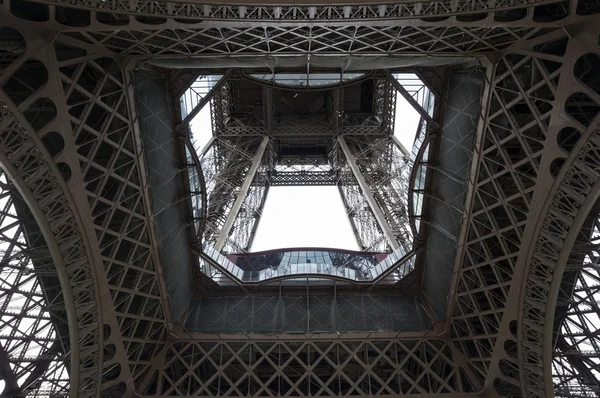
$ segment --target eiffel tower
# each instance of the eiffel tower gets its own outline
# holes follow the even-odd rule
[[[0,397],[400,397],[600,397],[600,0],[463,0],[300,2],[266,2],[179,0],[0,0]],[[252,246],[270,188],[284,186],[336,186],[360,251],[335,248],[292,248],[255,252]],[[416,130],[397,118],[397,102],[407,103],[420,119]],[[211,135],[204,143],[194,119],[210,110]],[[409,134],[412,147],[401,144],[399,134]],[[281,219],[279,234],[294,228]],[[314,226],[336,233],[337,225]]]

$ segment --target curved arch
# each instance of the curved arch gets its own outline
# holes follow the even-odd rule
[[[9,177],[14,183],[37,221],[55,262],[67,309],[71,352],[70,393],[72,397],[95,397],[100,383],[99,365],[102,361],[100,325],[97,293],[91,271],[87,248],[70,199],[61,177],[55,166],[47,160],[49,156],[37,137],[28,133],[27,123],[9,109],[10,100],[3,99],[4,93],[0,91],[0,162]]]
[[[572,221],[568,232],[565,239],[562,243],[561,250],[555,267],[551,286],[548,295],[548,304],[545,318],[544,331],[544,346],[543,350],[544,366],[544,371],[546,384],[553,383],[552,374],[552,367],[553,357],[552,353],[553,341],[553,329],[557,304],[566,264],[572,251],[577,238],[578,234],[600,197],[600,178],[594,184],[582,204],[576,216]]]
[[[201,191],[200,194],[202,205],[201,213],[198,228],[194,231],[194,235],[198,237],[198,241],[201,245],[207,214],[207,199],[206,184],[202,168],[200,159],[189,137],[183,137],[185,150],[190,155],[194,169],[198,178],[199,187]]]
[[[553,320],[555,303],[548,299],[559,262],[560,254],[573,223],[595,182],[600,176],[600,129],[600,113],[589,117],[590,112],[585,112],[586,120],[579,121],[565,109],[565,103],[574,93],[581,92],[596,96],[577,81],[573,68],[574,63],[590,46],[595,48],[596,38],[586,33],[570,39],[564,50],[564,58],[558,90],[560,94],[548,131],[545,138],[551,144],[545,148],[545,167],[549,167],[554,159],[566,156],[564,149],[560,147],[553,135],[569,126],[581,131],[582,135],[572,147],[568,156],[559,170],[540,169],[536,177],[550,178],[545,185],[549,186],[536,211],[536,220],[531,223],[532,228],[521,249],[523,256],[518,259],[523,263],[522,278],[517,288],[519,305],[513,316],[518,322],[518,338],[519,344],[518,361],[520,369],[518,383],[524,396],[553,396],[552,359],[547,357],[547,350],[552,350],[544,344],[552,335],[552,328],[548,329]]]
[[[523,374],[522,382],[529,386],[533,381],[548,394],[553,390],[552,371],[552,326],[554,319],[554,309],[558,292],[552,294],[552,289],[557,289],[561,279],[556,275],[562,275],[560,268],[564,266],[574,242],[569,240],[571,236],[575,236],[589,211],[589,207],[595,203],[595,196],[600,195],[600,187],[597,183],[600,178],[600,161],[596,166],[596,170],[589,169],[583,160],[591,152],[600,151],[600,117],[596,116],[584,135],[575,146],[566,163],[571,166],[560,169],[549,197],[544,206],[544,211],[536,229],[535,242],[528,256],[529,269],[523,283],[522,308],[519,332],[520,348],[519,357]],[[595,172],[593,183],[589,183],[576,192],[569,186],[579,180],[576,169],[585,169],[587,176]],[[534,363],[539,363],[543,369],[542,375],[536,374]],[[536,347],[542,347],[543,353],[537,352]],[[593,135],[599,143],[594,142]]]
[[[422,215],[416,215],[414,211],[414,193],[417,174],[418,169],[420,173],[422,167],[427,167],[426,163],[423,163],[423,159],[425,151],[436,137],[436,134],[429,134],[427,133],[420,148],[414,159],[409,179],[408,195],[407,202],[409,222],[414,237],[419,236],[419,231],[416,226],[416,217],[420,217]],[[422,117],[419,126],[424,122]]]

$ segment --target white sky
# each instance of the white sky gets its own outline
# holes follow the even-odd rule
[[[264,209],[252,248],[252,251],[291,247],[326,247],[359,250],[358,246],[338,190],[335,186],[310,186],[306,187],[270,187]]]
[[[358,250],[359,248],[346,213],[337,187],[333,186],[323,187],[271,187],[254,241],[251,251],[257,251],[290,247],[325,247]],[[395,135],[410,153],[419,121],[419,115],[403,97],[398,94],[396,112]],[[196,143],[196,148],[203,148],[212,135],[210,106],[205,106],[190,124]]]

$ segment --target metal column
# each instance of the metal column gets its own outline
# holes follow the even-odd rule
[[[234,204],[220,233],[215,245],[215,250],[221,250],[228,236],[246,197],[249,189],[260,164],[269,141],[269,136],[264,136],[260,145],[253,159],[252,164],[238,193]]]
[[[372,194],[371,189],[366,182],[355,161],[355,159],[347,145],[343,136],[338,136],[338,142],[355,177],[368,203],[370,208],[373,213],[378,224],[389,242],[390,246],[393,250],[397,249],[400,246],[394,236],[392,229],[386,220],[381,210],[378,206]]]
[[[210,101],[214,96],[216,92],[218,92],[232,74],[232,70],[228,70],[214,86],[210,90],[198,103],[185,117],[176,127],[176,130],[179,131],[189,124],[197,115]],[[175,98],[174,100],[179,100],[179,98]]]

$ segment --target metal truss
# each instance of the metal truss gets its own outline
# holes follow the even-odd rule
[[[10,175],[35,218],[47,244],[60,282],[69,325],[68,335],[70,352],[69,358],[60,361],[70,361],[69,383],[72,393],[85,397],[93,395],[99,386],[98,372],[101,367],[101,354],[99,348],[100,331],[96,306],[96,290],[89,261],[76,217],[70,209],[69,202],[59,178],[60,174],[39,149],[44,145],[26,132],[32,130],[26,117],[17,118],[8,104],[9,100],[2,94],[0,101],[0,116],[2,155],[2,168]],[[38,371],[42,371],[44,367],[35,367],[35,362],[21,355],[21,363],[13,367],[4,360],[3,375],[7,375],[8,391],[26,387],[23,379],[11,379],[9,367],[13,369],[20,368],[17,372],[31,382],[29,376],[35,375],[38,380],[43,380]],[[21,292],[17,290],[9,295],[3,295],[3,300],[21,296],[25,299],[10,310],[15,318],[22,318],[22,311],[15,308],[21,304],[27,305],[28,299],[39,295],[39,283],[29,275],[16,280],[30,281]],[[57,330],[45,319],[47,313],[40,308],[32,323],[25,321],[31,331],[40,328],[41,337],[52,335],[52,329]],[[53,392],[66,388],[63,371],[46,373],[51,379],[44,385]],[[8,331],[6,347],[26,348],[26,341],[19,342],[19,333]],[[19,45],[14,47],[16,55],[26,53],[24,37],[15,31],[9,32]],[[59,363],[51,360],[46,371],[61,368]],[[33,344],[38,353],[49,345],[47,341],[42,344]],[[60,310],[60,295],[50,296],[49,304],[56,300]],[[54,358],[37,356],[43,361]],[[39,239],[30,248],[42,244]],[[26,99],[28,91],[24,91],[21,98]],[[11,205],[4,203],[9,213]],[[39,116],[40,112],[35,112],[32,116]],[[18,277],[18,267],[14,275]],[[36,393],[35,385],[31,388]],[[22,239],[20,247],[24,247]]]
[[[213,125],[213,135],[221,137],[234,136],[260,136],[265,133],[266,121],[262,115],[250,115],[246,113],[242,115],[237,115],[235,111],[237,105],[241,105],[232,92],[232,83],[224,83],[221,89],[216,91],[211,102],[211,110],[213,117],[212,121]],[[241,104],[242,108],[245,105]]]
[[[513,311],[510,296],[511,287],[518,275],[515,270],[530,209],[532,194],[536,187],[544,143],[553,107],[558,107],[556,79],[561,69],[549,64],[542,45],[539,53],[507,55],[490,71],[487,92],[483,133],[476,145],[475,172],[472,176],[471,207],[466,235],[464,235],[463,250],[451,318],[452,338],[469,359],[469,365],[501,394],[520,394],[520,384],[511,389],[506,385],[516,379],[510,367],[516,363],[516,350],[509,350],[521,324],[507,322],[507,312]],[[532,67],[537,78],[531,78]],[[552,52],[552,43],[547,51]],[[552,37],[546,40],[553,42]]]
[[[262,208],[268,188],[266,175],[264,167],[264,160],[267,146],[269,145],[269,138],[264,136],[253,157],[251,165],[245,175],[244,180],[237,193],[235,202],[234,202],[217,240],[215,246],[216,250],[221,250],[225,241],[230,239],[230,235],[232,230],[236,232],[236,236],[231,239],[235,242],[247,242],[245,246],[239,247],[245,250],[249,250],[253,239],[255,230],[254,223],[258,223],[254,216],[263,209]],[[239,236],[243,229],[243,235]],[[259,171],[262,165],[263,170]]]
[[[380,135],[393,135],[395,118],[396,91],[391,81],[385,78],[375,80],[374,101],[373,99],[374,106],[373,113],[366,116],[351,114],[347,112],[340,112],[340,118],[336,123],[341,134],[346,135],[358,135],[362,136],[371,134]]]
[[[365,25],[361,27],[328,26],[181,28],[150,27],[126,14],[139,12],[133,2],[120,14],[121,2],[84,3],[83,7],[114,7],[114,13],[94,13],[94,28],[64,27],[72,32],[49,36],[46,32],[55,30],[59,7],[51,7],[52,21],[34,22],[26,30],[13,2],[1,3],[0,120],[0,162],[7,178],[0,181],[0,241],[4,242],[0,291],[0,372],[11,391],[30,396],[55,396],[70,388],[70,396],[171,396],[364,395],[539,396],[597,396],[597,201],[600,194],[600,145],[598,130],[600,105],[598,27],[586,23],[559,30],[493,26],[482,28],[465,27],[457,22],[423,22],[420,27]],[[488,65],[488,81],[468,191],[468,200],[446,315],[431,331],[389,337],[378,334],[255,336],[189,335],[172,323],[159,257],[145,165],[132,93],[131,70],[113,56],[167,57],[241,54],[352,53],[468,53],[498,50]],[[207,241],[215,240],[227,218],[263,138],[217,137],[201,164],[213,196],[208,198]],[[343,136],[389,225],[404,225],[404,211],[385,207],[389,197],[405,195],[401,189],[391,190],[402,177],[403,165],[390,162],[385,174],[367,159],[374,151],[400,159],[386,137],[376,140]],[[353,172],[336,149],[338,184],[363,249],[385,247],[386,243]],[[271,148],[266,148],[224,247],[239,250],[249,247],[272,170]],[[574,13],[594,12],[594,4],[583,1],[544,8],[572,23]],[[244,19],[265,12],[259,7],[210,6],[203,11]],[[317,20],[338,10],[353,20],[352,7],[307,7],[308,17]],[[265,126],[255,119],[234,121],[236,130],[264,132]],[[45,244],[21,216],[18,197],[34,218]],[[462,3],[450,2],[450,13],[438,2],[432,3],[441,15],[457,15]],[[98,28],[97,18],[125,22],[124,29]],[[191,3],[179,10],[170,2],[166,13],[196,11]],[[535,5],[520,19],[526,27],[535,16]],[[391,108],[383,102],[381,115],[389,114]],[[228,98],[214,98],[213,108]],[[36,12],[33,5],[24,15],[30,17]],[[392,7],[384,7],[377,13],[384,16]],[[370,5],[355,7],[368,14]]]
[[[203,152],[203,169],[207,180],[208,202],[207,226],[204,239],[227,252],[243,252],[249,250],[261,215],[269,185],[334,185],[340,181],[337,173],[341,166],[335,166],[333,158],[325,153],[305,153],[298,149],[297,153],[287,152],[283,155],[274,147],[288,144],[300,148],[309,144],[297,144],[299,137],[304,137],[298,141],[313,139],[332,148],[335,144],[335,132],[348,137],[364,135],[378,137],[376,143],[393,133],[395,108],[395,91],[391,81],[383,77],[374,79],[373,110],[370,114],[359,114],[340,110],[340,89],[332,90],[328,110],[331,120],[275,117],[273,88],[261,88],[263,115],[252,114],[247,111],[248,105],[239,101],[236,81],[226,81],[212,94],[213,138],[210,148]],[[386,248],[382,239],[383,229],[389,229],[388,242],[394,250],[399,239],[398,220],[394,220],[396,231],[391,230],[382,216],[375,230],[367,219],[355,218],[351,223],[366,222],[365,226],[355,227],[368,232],[371,236],[359,238],[363,247],[375,250]],[[318,97],[310,93],[300,96],[283,91],[281,95],[301,113],[310,108]],[[363,166],[369,157],[376,157],[384,153],[364,153]],[[393,158],[393,148],[388,147],[386,156],[380,160]],[[408,174],[402,182],[394,180],[401,185],[407,185]],[[382,203],[386,198],[380,195],[377,200]],[[400,173],[397,164],[392,173]],[[357,194],[364,197],[364,187]],[[389,184],[389,181],[378,181],[377,184]],[[397,178],[388,174],[387,180]],[[347,209],[349,216],[353,218],[351,210]],[[403,235],[401,241],[409,239]]]
[[[375,24],[368,23],[369,18],[356,18],[352,16],[342,24],[335,24],[335,18],[329,18],[327,23],[305,24],[311,19],[301,17],[312,13],[298,12],[303,7],[290,7],[289,18],[282,23],[269,26],[260,26],[274,20],[265,16],[257,23],[251,19],[244,23],[226,20],[233,7],[203,6],[209,10],[214,9],[221,18],[210,21],[188,24],[165,19],[165,26],[139,23],[140,16],[129,24],[129,15],[119,15],[118,9],[124,2],[99,2],[97,5],[114,6],[117,10],[98,11],[98,15],[108,14],[95,28],[65,27],[69,25],[84,24],[91,19],[88,12],[75,12],[71,20],[62,20],[60,24],[47,23],[49,28],[60,31],[75,31],[62,33],[66,38],[81,38],[116,54],[144,59],[158,60],[162,58],[169,59],[230,57],[230,56],[273,57],[301,54],[324,55],[371,55],[392,56],[400,54],[409,55],[464,55],[498,51],[534,35],[543,28],[531,26],[526,12],[516,26],[507,26],[503,23],[494,24],[491,17],[481,19],[481,27],[471,22],[465,24],[455,21],[450,25],[435,23],[430,26],[418,19],[419,12],[407,14],[409,24],[392,23],[394,18],[383,18]],[[570,8],[541,5],[541,14],[549,14],[548,20],[562,19],[561,26],[569,21]],[[33,8],[21,7],[12,13],[30,20],[48,20],[50,16],[36,14],[48,12],[46,8],[38,6]],[[459,2],[444,1],[445,5],[441,7],[437,2],[406,4],[420,8],[429,8],[446,14],[447,7],[455,7]],[[384,11],[406,7],[402,4],[393,6],[363,6],[361,12],[366,12],[369,8]],[[158,22],[159,14],[154,13],[148,22]],[[70,2],[69,7],[84,6],[78,2]],[[465,2],[465,6],[481,3]],[[159,5],[158,1],[144,4]],[[248,6],[243,6],[238,10],[247,10]],[[83,22],[74,22],[79,17]],[[28,10],[35,15],[27,15]],[[206,20],[205,14],[199,18]],[[185,7],[193,6],[186,2]],[[5,8],[11,7],[7,2]],[[130,9],[128,2],[125,8]]]
[[[208,21],[207,25],[216,23],[255,24],[267,26],[277,24],[306,25],[321,24],[334,25],[358,23],[368,25],[389,24],[393,25],[444,26],[537,25],[549,24],[565,18],[569,24],[576,15],[588,15],[594,13],[596,4],[590,1],[578,1],[569,6],[548,0],[537,0],[525,3],[517,3],[509,1],[486,1],[472,2],[464,0],[455,1],[445,0],[430,0],[420,3],[378,4],[374,2],[366,4],[360,4],[350,1],[345,5],[273,5],[229,4],[229,1],[220,5],[161,0],[149,2],[138,0],[132,2],[119,0],[100,2],[92,0],[83,1],[59,0],[42,0],[36,2],[50,5],[50,9],[75,8],[84,11],[77,16],[87,22],[88,30],[97,30],[101,25],[124,26],[133,25],[141,26],[158,23],[173,19],[189,24],[199,20]],[[47,10],[59,22],[64,23],[64,16]],[[434,17],[443,17],[444,21],[437,21]],[[76,25],[71,22],[64,25]],[[527,12],[528,8],[535,12]],[[88,12],[94,12],[93,17]]]
[[[2,268],[0,274],[0,376],[5,383],[3,395],[18,397],[67,396],[70,386],[69,379],[70,347],[67,311],[55,265],[48,247],[32,215],[14,186],[10,186],[4,173],[0,177],[0,253]]]
[[[402,245],[407,245],[409,251],[412,247],[412,236],[408,213],[408,192],[410,173],[412,169],[412,163],[410,159],[397,144],[395,140],[388,136],[377,139],[356,137],[339,138],[340,154],[344,156],[338,159],[338,167],[342,169],[348,166],[353,174],[353,178],[345,182],[356,181],[356,189],[351,188],[353,184],[342,184],[342,193],[345,203],[349,204],[356,200],[351,197],[357,194],[365,198],[358,199],[357,203],[368,203],[369,212],[376,221],[378,228],[387,239],[388,243],[393,250]],[[358,237],[361,242],[365,242],[368,236],[366,232],[370,230],[369,234],[374,235],[368,226],[372,226],[372,222],[357,226],[360,221],[355,218],[351,208],[347,208],[359,233]],[[339,171],[343,175],[345,171]]]
[[[173,77],[170,79],[172,89],[174,93],[173,99],[180,101],[181,117],[182,120],[177,124],[177,130],[187,127],[194,118],[208,103],[212,98],[215,92],[219,90],[230,75],[232,71],[228,71],[225,75],[212,75],[204,76],[193,73],[194,81],[190,84],[186,84],[187,89],[181,93],[176,89],[176,84]]]
[[[219,341],[178,341],[171,346],[162,358],[163,362],[151,381],[152,389],[141,394],[164,396],[175,395],[212,396],[342,396],[355,395],[392,396],[418,394],[424,396],[443,394],[450,396],[469,396],[476,388],[461,368],[455,366],[457,355],[452,346],[446,342],[434,339],[390,339],[275,341],[267,339],[252,341],[227,340]]]
[[[320,170],[325,167],[319,165],[314,167],[299,167],[294,165],[288,168],[284,168],[284,170],[278,171],[276,175],[272,176],[270,181],[272,186],[317,186],[336,185],[336,179],[332,170]]]
[[[204,235],[206,243],[217,242],[221,239],[220,244],[223,251],[232,252],[243,252],[249,249],[261,213],[268,187],[267,173],[268,169],[268,151],[265,151],[268,139],[259,137],[257,138],[242,138],[232,139],[218,138],[214,140],[211,147],[202,159],[202,168],[205,174],[206,185],[208,194],[208,203],[207,218]]]
[[[597,336],[597,317],[599,312],[598,265],[598,217],[592,217],[592,225],[584,225],[577,237],[570,256],[565,265],[563,281],[557,302],[552,354],[553,358],[552,371],[556,396],[596,396],[600,391],[600,380],[598,376],[598,358],[600,354],[599,342]],[[592,210],[597,212],[596,208]]]
[[[336,159],[338,182],[338,188],[348,217],[360,248],[365,251],[378,251],[385,250],[387,243],[386,237],[381,230],[368,202],[360,187],[355,175],[344,158],[343,154],[334,155]]]
[[[587,196],[596,177],[596,158],[593,133],[598,124],[597,112],[598,96],[598,87],[585,68],[598,52],[597,37],[583,33],[572,38],[551,34],[533,41],[521,50],[506,54],[496,65],[491,76],[484,133],[479,141],[476,177],[472,180],[473,186],[469,225],[464,243],[451,322],[453,339],[469,359],[470,366],[500,394],[542,397],[552,393],[553,385],[573,368],[581,368],[583,353],[562,356],[553,362],[553,336],[561,335],[552,333],[557,294],[561,281],[558,265],[562,242],[568,245],[564,253],[571,253],[571,246],[564,241],[571,224],[568,220],[577,220],[587,217],[587,211],[575,202],[595,202],[596,195]],[[551,375],[552,364],[560,369],[558,380]],[[566,390],[559,383],[554,393],[562,396]],[[577,137],[569,142],[566,136]]]
[[[64,295],[68,297],[71,368],[69,377],[73,394],[79,396],[96,396],[101,389],[103,396],[121,396],[142,380],[152,358],[164,345],[169,309],[158,274],[156,245],[151,222],[143,162],[134,123],[129,80],[114,60],[97,55],[86,56],[88,43],[58,42],[49,47],[45,37],[34,31],[18,32],[3,28],[17,39],[16,56],[5,58],[4,73],[0,78],[2,106],[2,164],[30,207],[40,206],[34,213],[49,246],[58,270]]]

